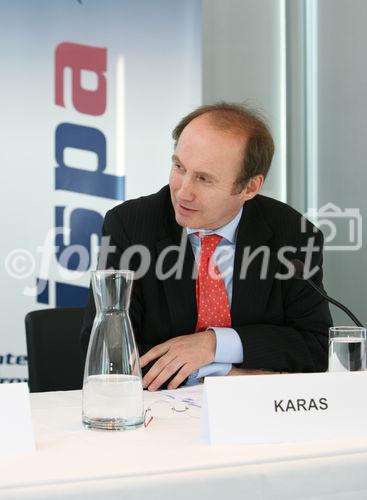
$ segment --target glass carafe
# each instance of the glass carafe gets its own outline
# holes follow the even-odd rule
[[[142,426],[144,419],[142,379],[138,353],[128,312],[134,275],[133,271],[111,270],[92,271],[92,285],[96,308],[96,314],[89,343],[84,374],[83,393],[83,424],[89,428],[112,430],[124,430],[137,428]]]

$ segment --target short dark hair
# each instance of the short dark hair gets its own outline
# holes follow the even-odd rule
[[[240,174],[236,182],[237,186],[242,190],[249,180],[256,175],[262,174],[265,178],[269,170],[274,152],[274,142],[268,126],[263,116],[257,111],[236,103],[219,102],[213,104],[203,105],[184,117],[173,130],[172,135],[176,146],[179,138],[185,127],[194,119],[204,114],[210,114],[211,122],[212,126],[221,130],[227,130],[242,134],[247,142],[244,155],[243,166]]]

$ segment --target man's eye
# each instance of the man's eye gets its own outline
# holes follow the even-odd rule
[[[178,170],[182,170],[182,166],[178,164],[174,164],[174,167]]]
[[[209,179],[203,176],[198,176],[197,180],[198,179],[201,182],[205,183],[209,183],[210,181]]]

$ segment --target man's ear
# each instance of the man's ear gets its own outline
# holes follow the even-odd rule
[[[263,177],[262,173],[251,178],[243,189],[240,194],[243,198],[244,202],[249,200],[251,199],[259,192],[261,188],[264,183],[264,175]]]

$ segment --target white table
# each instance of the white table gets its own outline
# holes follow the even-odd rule
[[[32,394],[31,401],[37,451],[28,455],[0,457],[0,499],[88,499],[160,500],[203,499],[218,500],[241,499],[258,500],[333,499],[346,500],[367,498],[367,441],[331,442],[274,445],[211,447],[200,442],[198,420],[185,416],[164,420],[155,419],[146,429],[126,432],[108,432],[83,429],[81,423],[81,391]],[[148,393],[147,398],[157,397]]]

